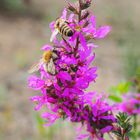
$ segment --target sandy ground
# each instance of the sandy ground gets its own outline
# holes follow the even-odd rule
[[[29,17],[14,17],[0,16],[0,62],[1,66],[0,71],[0,140],[43,140],[38,131],[37,126],[34,115],[33,106],[29,101],[29,97],[36,93],[27,88],[27,79],[28,75],[27,71],[30,66],[39,58],[41,53],[40,48],[43,44],[48,43],[50,32],[48,28],[49,23],[54,15],[54,20],[58,15],[58,11],[60,12],[63,5],[58,1],[54,0],[47,2],[42,0],[39,2],[35,1],[35,5],[43,8],[46,14],[46,18],[42,20],[37,19]],[[106,0],[103,2],[100,0],[96,2],[95,14],[99,16],[98,20],[99,24],[103,23],[107,23],[111,24],[114,28],[113,32],[104,40],[97,42],[101,46],[95,50],[96,54],[96,57],[94,65],[98,66],[98,77],[96,82],[90,86],[89,90],[94,90],[100,92],[107,92],[110,86],[117,84],[120,80],[124,79],[122,72],[122,62],[121,58],[122,54],[121,52],[121,48],[117,47],[116,34],[118,35],[118,28],[125,25],[117,19],[114,20],[113,13],[111,13],[112,9],[115,11],[114,15],[118,17],[120,13],[115,12],[121,9],[122,15],[123,16],[129,15],[127,8],[134,8],[129,11],[133,11],[133,20],[137,21],[138,8],[140,8],[136,2],[125,4],[125,2],[117,1],[118,2],[117,6],[112,0]],[[63,139],[68,140],[73,139],[73,132],[69,125],[65,124],[65,126],[60,130],[56,128],[56,134],[55,138],[51,138],[55,140]],[[133,27],[138,28],[138,22],[134,22]],[[52,11],[51,7],[55,6],[57,11]],[[119,25],[114,24],[115,20]],[[140,2],[137,0],[138,4]],[[50,140],[50,138],[45,139]]]

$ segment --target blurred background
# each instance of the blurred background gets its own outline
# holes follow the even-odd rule
[[[40,117],[40,113],[35,112],[33,109],[33,104],[29,101],[29,97],[36,94],[36,92],[34,92],[27,87],[27,79],[28,75],[27,71],[31,65],[39,59],[42,52],[40,51],[41,46],[49,42],[49,38],[51,33],[49,27],[50,22],[58,17],[63,8],[66,3],[62,0],[0,0],[0,76],[0,140],[71,140],[75,138],[75,127],[66,122],[59,122],[49,128],[44,128],[42,124],[46,123]],[[116,0],[118,1],[110,0],[94,0],[93,5],[90,9],[94,12],[97,18],[97,25],[102,25],[107,24],[112,26],[112,31],[106,39],[97,41],[97,43],[100,47],[95,50],[96,54],[94,65],[98,66],[98,77],[96,82],[90,86],[89,90],[94,90],[100,92],[108,92],[108,90],[111,86],[115,85],[121,81],[128,79],[134,76],[140,64],[140,17],[139,19],[140,11],[140,0]]]

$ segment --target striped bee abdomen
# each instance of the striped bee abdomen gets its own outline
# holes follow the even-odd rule
[[[60,28],[60,32],[61,34],[69,37],[73,35],[73,31],[72,30],[67,24],[68,23],[63,23]]]

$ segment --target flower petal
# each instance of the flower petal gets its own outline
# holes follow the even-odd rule
[[[66,19],[67,13],[67,9],[65,7],[64,10],[63,10],[61,18],[64,19]]]
[[[110,26],[103,26],[99,28],[94,35],[95,38],[100,39],[104,38],[109,32],[110,32],[111,28]]]

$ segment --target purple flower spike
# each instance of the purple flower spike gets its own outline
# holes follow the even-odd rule
[[[76,5],[69,4],[68,8],[72,13],[68,13],[66,7],[63,11],[60,17],[62,20],[59,24],[55,21],[50,24],[50,28],[53,34],[53,37],[51,37],[52,45],[45,45],[41,48],[45,53],[40,60],[41,62],[39,66],[38,76],[33,76],[29,77],[28,82],[29,87],[42,93],[38,95],[31,97],[31,101],[37,103],[35,110],[39,110],[43,107],[47,107],[47,111],[41,116],[48,121],[45,126],[50,126],[57,120],[61,118],[69,120],[76,123],[81,123],[83,128],[87,131],[85,134],[78,134],[77,139],[78,140],[86,139],[87,138],[91,140],[103,140],[104,134],[112,131],[112,124],[116,121],[113,115],[112,111],[112,107],[107,103],[105,98],[100,94],[95,93],[97,92],[87,92],[90,82],[95,83],[97,76],[97,68],[94,64],[95,53],[92,51],[99,46],[94,44],[94,39],[102,39],[109,33],[111,28],[108,26],[103,26],[97,29],[96,28],[96,21],[95,16],[90,13],[87,9],[91,4],[91,0],[79,0],[80,4]],[[60,38],[56,37],[58,33]],[[72,35],[70,36],[67,35],[72,33]]]
[[[138,93],[130,93],[126,94],[123,98],[123,102],[119,104],[117,104],[118,109],[129,114],[129,115],[133,115],[140,114],[140,94]]]

